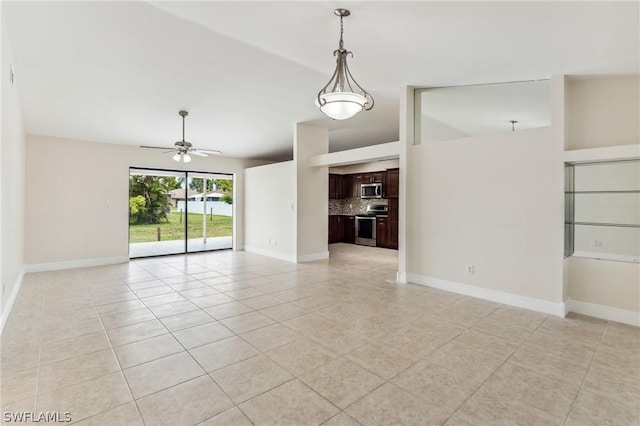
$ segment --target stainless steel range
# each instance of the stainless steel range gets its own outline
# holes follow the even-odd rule
[[[388,205],[380,204],[367,205],[366,214],[356,215],[355,219],[356,233],[355,244],[371,246],[376,246],[376,217],[380,216],[385,218],[388,214]]]

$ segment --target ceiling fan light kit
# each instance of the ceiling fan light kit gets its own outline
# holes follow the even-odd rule
[[[336,58],[336,68],[330,80],[319,92],[316,98],[315,103],[325,115],[336,120],[344,120],[352,117],[363,110],[371,110],[374,105],[374,100],[372,96],[358,84],[351,74],[347,64],[347,58],[349,55],[353,56],[352,52],[348,51],[344,48],[343,37],[343,18],[350,16],[350,11],[346,9],[337,9],[333,12],[340,18],[340,34],[339,47],[333,53]]]
[[[182,119],[182,140],[175,142],[173,148],[150,146],[140,146],[143,148],[158,149],[169,150],[163,154],[175,153],[172,158],[174,161],[187,163],[191,162],[191,158],[190,154],[202,157],[207,157],[211,154],[220,156],[221,152],[217,150],[200,150],[193,148],[193,145],[189,142],[185,141],[185,119],[188,115],[187,111],[182,110],[178,112]]]

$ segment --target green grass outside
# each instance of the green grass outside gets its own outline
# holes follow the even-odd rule
[[[146,224],[142,225],[130,224],[129,229],[130,236],[128,241],[132,243],[153,242],[157,241],[157,229],[160,228],[161,236],[161,241],[181,240],[184,239],[184,213],[182,224],[180,221],[180,212],[174,212],[168,216],[169,222],[164,222],[157,224]],[[207,237],[232,236],[232,217],[228,216],[213,215],[213,221],[211,221],[211,216],[207,214]],[[202,231],[203,227],[201,214],[188,213],[188,238],[202,238]]]

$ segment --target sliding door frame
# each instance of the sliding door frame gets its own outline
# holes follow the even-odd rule
[[[179,177],[184,177],[185,193],[184,250],[180,253],[173,253],[143,256],[131,258],[130,247],[131,232],[130,225],[128,225],[128,239],[127,244],[129,259],[141,259],[166,256],[179,255],[187,255],[191,253],[202,253],[227,249],[216,249],[188,252],[188,226],[189,222],[188,215],[188,190],[189,174],[204,174],[224,176],[229,176],[235,191],[235,175],[231,173],[187,170],[183,170],[163,168],[143,167],[129,166],[129,177],[133,171],[137,171],[141,173],[148,171],[152,173],[155,172],[180,175]],[[236,212],[235,203],[232,206],[232,244],[231,251],[233,249],[235,238]],[[207,192],[206,188],[203,188],[203,193],[205,197]],[[130,194],[128,187],[127,193]],[[130,213],[127,210],[127,215]]]

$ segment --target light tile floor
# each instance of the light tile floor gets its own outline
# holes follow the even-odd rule
[[[334,425],[529,424],[533,425],[638,424],[640,420],[640,329],[580,316],[563,319],[415,285],[399,285],[392,282],[398,261],[396,251],[339,244],[330,246],[331,260],[296,265],[244,252],[218,252],[140,260],[121,265],[43,273],[27,274],[2,338],[2,413],[35,412],[68,412],[73,422],[86,425],[240,425],[249,424]]]

